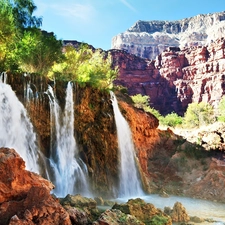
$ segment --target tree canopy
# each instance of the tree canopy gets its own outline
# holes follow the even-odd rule
[[[37,8],[32,0],[0,0],[1,3],[0,4],[5,4],[11,7],[11,10],[10,10],[13,16],[15,25],[17,28],[18,29],[22,29],[30,27],[40,27],[42,24],[42,18],[34,16],[33,14],[34,12]]]
[[[47,73],[51,68],[55,62],[59,61],[62,55],[62,45],[61,41],[57,40],[54,34],[50,33],[44,32],[37,28],[31,28],[25,30],[23,35],[19,41],[15,44],[16,48],[13,52],[13,57],[12,55],[13,60],[17,62],[19,69],[31,73],[38,73],[43,75],[47,75]]]
[[[118,73],[117,69],[112,69],[111,66],[112,62],[111,61],[111,57],[109,54],[107,57],[99,50],[94,51],[85,45],[81,45],[79,49],[76,49],[72,46],[64,46],[64,59],[59,63],[55,63],[48,75],[51,79],[62,80],[72,80],[77,82],[82,85],[89,84],[94,87],[101,89],[111,89],[113,85],[113,80],[117,77]]]

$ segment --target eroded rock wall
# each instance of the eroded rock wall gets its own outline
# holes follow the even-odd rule
[[[125,50],[129,53],[134,54],[140,57],[151,59],[154,59],[168,47],[170,46],[181,47],[188,47],[200,45],[204,45],[224,36],[225,26],[225,11],[221,12],[202,15],[202,14],[196,16],[175,21],[160,21],[156,20],[150,21],[143,21],[139,20],[130,28],[126,31],[117,35],[112,38],[112,49],[121,49]]]
[[[119,50],[111,50],[110,52],[114,59],[114,65],[118,66],[120,70],[118,79],[115,82],[115,84],[127,87],[129,95],[141,94],[150,96],[151,106],[158,110],[163,114],[166,114],[174,111],[182,115],[186,110],[189,103],[194,102],[208,102],[216,108],[220,100],[224,93],[225,85],[225,41],[223,37],[205,46],[200,46],[188,48],[181,50],[177,47],[170,47],[157,56],[156,60],[147,60],[127,53],[127,52]]]

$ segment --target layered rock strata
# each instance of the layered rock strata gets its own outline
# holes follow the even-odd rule
[[[144,59],[120,50],[113,50],[109,51],[114,60],[114,66],[119,66],[119,75],[115,83],[115,84],[127,87],[129,95],[134,95],[139,93],[143,95],[149,95],[151,106],[158,110],[164,115],[173,111],[182,115],[186,110],[189,103],[194,102],[199,102],[203,101],[212,104],[215,109],[225,92],[225,42],[224,37],[213,42],[206,46],[200,46],[188,48],[181,50],[177,47],[170,47],[157,56],[156,60],[150,60]]]
[[[129,53],[134,54],[140,57],[151,59],[154,59],[168,47],[171,46],[182,47],[180,48],[202,45],[204,45],[224,36],[225,26],[225,12],[207,14],[205,15],[201,14],[196,16],[175,21],[159,21],[155,20],[151,21],[143,21],[139,20],[130,28],[126,32],[118,34],[112,40],[112,49],[121,49],[125,50]]]

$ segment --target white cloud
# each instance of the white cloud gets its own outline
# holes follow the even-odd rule
[[[120,0],[124,5],[130,9],[135,12],[137,12],[137,11],[131,4],[126,1],[128,0]]]

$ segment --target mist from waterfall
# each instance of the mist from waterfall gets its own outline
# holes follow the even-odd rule
[[[51,139],[50,160],[50,164],[53,171],[54,177],[53,179],[56,187],[54,191],[55,194],[60,197],[63,197],[68,194],[74,194],[79,193],[88,196],[90,195],[88,177],[86,165],[84,163],[78,156],[78,151],[76,141],[74,137],[74,113],[73,90],[73,85],[69,82],[67,86],[64,112],[62,112],[60,107],[54,94],[52,87],[50,85],[47,92],[49,97],[50,102],[51,124]]]
[[[27,112],[25,108],[21,102],[20,102],[15,93],[12,89],[10,85],[6,84],[7,77],[7,73],[2,73],[0,77],[0,138],[0,147],[14,148],[23,159],[26,165],[26,169],[34,172],[39,173],[39,168],[38,164],[39,156],[39,152],[36,135],[34,131],[33,126],[28,117]]]
[[[138,176],[138,172],[135,160],[135,151],[131,133],[129,125],[121,113],[119,108],[115,94],[112,92],[110,92],[113,108],[115,119],[117,130],[118,145],[120,153],[120,174],[119,179],[120,177],[119,192],[119,197],[130,197],[139,196],[143,195],[143,191],[141,185],[140,179]]]

